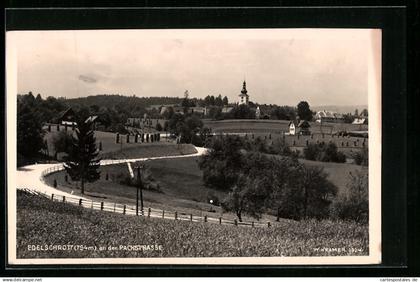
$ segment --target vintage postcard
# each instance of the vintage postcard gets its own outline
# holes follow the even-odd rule
[[[284,265],[381,264],[381,29],[282,29],[58,30],[6,32],[7,118],[7,164],[8,264],[31,264],[157,264]]]

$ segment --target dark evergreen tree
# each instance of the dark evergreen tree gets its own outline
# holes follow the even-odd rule
[[[34,111],[28,105],[18,102],[17,111],[17,148],[18,154],[27,157],[35,157],[38,153],[44,146],[42,125]]]
[[[224,96],[223,101],[223,105],[227,106],[228,104],[228,97],[226,96]]]
[[[85,182],[93,182],[99,179],[100,175],[99,166],[100,168],[100,160],[98,157],[99,152],[96,146],[96,140],[91,122],[83,122],[83,119],[77,123],[76,132],[76,137],[72,136],[72,149],[69,153],[64,166],[66,171],[70,176],[73,181],[81,181],[81,193],[84,194],[84,186]]]

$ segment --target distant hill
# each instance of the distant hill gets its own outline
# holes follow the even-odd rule
[[[168,104],[176,104],[181,102],[183,98],[173,97],[146,97],[126,96],[115,94],[102,94],[98,95],[70,99],[66,99],[65,102],[68,106],[85,106],[89,107],[95,105],[99,107],[104,107],[111,108],[115,107],[135,109],[144,109],[149,106],[153,105]]]
[[[312,111],[321,111],[323,110],[335,112],[344,114],[349,113],[354,113],[357,108],[359,112],[359,113],[364,109],[368,109],[368,106],[366,105],[324,105],[322,106],[312,106],[310,107]]]

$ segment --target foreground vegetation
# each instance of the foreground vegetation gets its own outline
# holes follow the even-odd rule
[[[293,221],[281,221],[268,228],[256,228],[229,226],[206,223],[198,223],[138,217],[91,210],[49,200],[45,198],[18,191],[17,196],[17,258],[65,258],[136,257],[196,257],[249,256],[303,256],[368,255],[368,226],[349,222],[324,220],[320,221],[313,220]],[[38,245],[43,246],[73,245],[73,250],[31,250]],[[156,245],[155,250],[140,248],[140,250],[128,250],[127,246]],[[74,250],[75,245],[84,245],[87,249]],[[116,247],[112,251],[109,247]]]
[[[337,187],[328,178],[322,167],[308,166],[298,160],[296,156],[285,146],[278,151],[282,156],[275,157],[262,153],[260,146],[254,142],[250,143],[237,136],[218,136],[209,143],[210,151],[200,159],[199,166],[203,173],[204,184],[208,187],[227,192],[228,196],[223,199],[221,203],[224,209],[236,213],[239,221],[244,213],[258,219],[266,211],[277,211],[277,219],[282,218],[300,219],[313,218],[322,219],[331,218],[350,219],[362,222],[368,222],[368,171],[365,169],[353,174],[346,185],[349,191],[350,198],[339,197]],[[338,157],[335,145],[331,144],[325,150],[318,152],[323,161]]]
[[[186,158],[152,160],[145,163],[147,172],[142,172],[143,182],[148,172],[150,172],[159,189],[144,189],[143,195],[146,206],[156,208],[175,211],[197,215],[220,216],[230,219],[236,219],[235,215],[222,210],[219,203],[226,197],[227,192],[206,187],[202,181],[203,174],[197,165],[198,157],[188,157]],[[136,197],[136,187],[127,185],[124,181],[130,177],[127,165],[123,164],[100,166],[101,178],[95,182],[86,184],[86,197],[91,197],[95,200],[101,200],[123,204],[134,204]],[[308,166],[323,167],[328,179],[338,188],[338,194],[348,195],[349,190],[347,186],[350,174],[363,169],[358,165],[334,163],[324,163],[299,159],[300,162]],[[65,172],[61,171],[47,176],[46,181],[51,187],[56,179],[59,189],[68,192],[79,193],[79,183],[71,181],[69,177],[66,183],[65,178]],[[275,220],[275,216],[264,214],[262,220]],[[243,215],[245,220],[255,220]],[[213,200],[214,205],[210,205],[209,200]]]

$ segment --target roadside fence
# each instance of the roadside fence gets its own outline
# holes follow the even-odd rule
[[[200,216],[181,212],[165,210],[147,207],[142,210],[139,208],[138,215],[136,213],[136,206],[110,202],[98,201],[77,197],[73,197],[57,194],[37,191],[27,188],[18,188],[30,194],[44,197],[56,202],[66,203],[89,209],[134,216],[140,216],[144,218],[157,218],[169,220],[176,220],[185,221],[206,223],[224,225],[230,225],[248,227],[271,227],[273,222],[251,221],[244,221],[240,222],[236,219],[232,220],[221,217],[211,217],[207,215]]]

